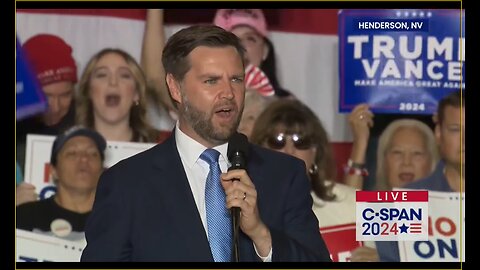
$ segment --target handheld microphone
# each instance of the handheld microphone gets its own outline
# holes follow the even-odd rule
[[[247,137],[244,134],[236,132],[230,139],[228,143],[228,147],[227,154],[229,161],[231,165],[228,169],[228,171],[235,169],[246,169],[247,160],[249,153],[249,146]],[[237,262],[239,261],[238,243],[240,214],[240,207],[232,207],[231,209],[233,233],[233,260]],[[238,179],[235,180],[238,181]]]

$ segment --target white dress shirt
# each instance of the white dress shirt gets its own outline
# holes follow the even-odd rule
[[[209,164],[200,158],[200,156],[207,148],[187,135],[179,129],[179,122],[177,121],[175,129],[175,138],[177,147],[192,193],[204,227],[205,231],[208,231],[206,218],[205,199],[205,187],[206,181],[209,171]],[[219,161],[220,168],[222,172],[227,172],[229,165],[227,154],[228,143],[223,144],[212,148],[220,152]],[[272,255],[272,247],[267,257],[263,257],[259,255],[255,245],[253,245],[258,256],[265,262],[270,262]],[[208,233],[206,233],[207,237],[208,239]]]
[[[182,163],[186,173],[188,181],[192,191],[193,196],[203,224],[206,232],[208,231],[206,219],[205,198],[205,187],[206,181],[209,171],[209,164],[200,158],[200,156],[207,148],[191,138],[181,131],[178,127],[178,122],[175,129],[175,135],[176,143]],[[227,151],[228,143],[223,144],[212,148],[220,152],[219,163],[222,173],[227,171],[229,164],[228,165]]]

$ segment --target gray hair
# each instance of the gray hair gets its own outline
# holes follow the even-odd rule
[[[432,173],[439,159],[438,151],[433,131],[425,124],[419,120],[411,119],[400,119],[392,122],[387,127],[382,133],[379,139],[377,151],[376,181],[376,188],[379,190],[388,190],[392,189],[387,179],[387,174],[385,168],[385,158],[387,151],[391,148],[392,139],[398,130],[405,128],[411,128],[421,132],[426,143],[428,155],[431,157],[432,164],[431,165],[431,171]]]

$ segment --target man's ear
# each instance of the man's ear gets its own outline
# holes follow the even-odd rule
[[[49,165],[50,169],[49,167],[50,176],[50,179],[52,179],[52,181],[56,181],[58,178],[58,176],[56,168],[51,164]]]
[[[441,127],[440,123],[436,122],[434,129],[434,133],[437,144],[439,144],[440,146],[441,140]]]
[[[180,89],[180,85],[179,83],[170,72],[166,76],[166,82],[168,87],[168,91],[169,91],[172,98],[174,100],[179,103],[182,103]]]
[[[441,134],[441,127],[439,121],[438,115],[439,114],[435,113],[432,115],[432,119],[435,125],[434,128],[434,133],[437,144],[441,143],[440,142]]]

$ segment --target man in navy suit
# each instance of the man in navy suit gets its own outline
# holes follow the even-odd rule
[[[214,261],[207,232],[205,188],[209,167],[200,157],[206,149],[214,149],[220,153],[218,161],[221,169],[221,185],[225,194],[225,208],[240,207],[239,261],[330,261],[329,253],[318,229],[318,222],[311,209],[310,187],[303,162],[293,157],[258,147],[250,144],[247,169],[228,170],[227,148],[229,139],[236,131],[243,111],[245,90],[244,77],[244,50],[237,36],[215,26],[192,26],[178,32],[170,38],[164,49],[162,59],[166,74],[166,80],[170,94],[178,109],[179,118],[172,136],[163,143],[119,163],[109,169],[101,176],[92,212],[86,227],[87,246],[82,255],[82,261]]]

